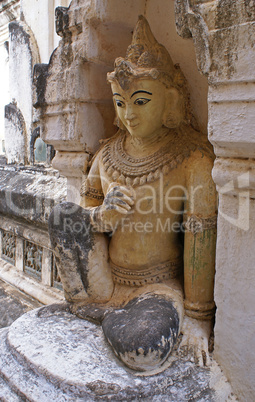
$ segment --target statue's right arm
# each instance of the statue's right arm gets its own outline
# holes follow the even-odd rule
[[[99,152],[93,162],[89,173],[81,188],[81,200],[80,205],[84,208],[91,210],[91,225],[99,232],[113,232],[125,216],[130,210],[134,204],[134,191],[131,189],[114,182],[110,182],[100,170],[100,158],[101,152]],[[103,186],[105,190],[105,195],[103,191]]]
[[[93,161],[89,172],[87,176],[83,180],[80,193],[81,197],[80,205],[84,208],[91,208],[100,206],[103,203],[104,197],[99,166],[100,159],[99,158],[100,152]]]

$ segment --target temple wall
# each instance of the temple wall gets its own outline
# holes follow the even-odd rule
[[[50,244],[47,226],[47,220],[53,205],[66,199],[66,180],[50,167],[50,162],[53,156],[51,147],[43,144],[45,148],[42,163],[36,147],[37,140],[40,135],[40,128],[36,111],[33,106],[32,91],[33,70],[35,64],[41,61],[48,61],[51,53],[60,40],[55,33],[55,11],[53,2],[38,1],[34,2],[14,0],[3,0],[0,4],[0,98],[1,113],[0,118],[0,154],[2,149],[2,139],[5,144],[4,156],[1,160],[0,167],[0,277],[4,280],[45,304],[63,300],[63,294]],[[56,5],[67,5],[67,1],[56,1]]]
[[[0,114],[1,112],[0,119],[0,154],[3,154],[5,149],[4,144],[4,106],[10,101],[9,96],[9,69],[8,54],[6,48],[4,44],[8,38],[8,31],[4,32],[3,31],[1,35],[0,50],[0,85],[1,89],[0,104]]]
[[[11,101],[9,90],[9,50],[8,46],[9,34],[8,26],[9,22],[19,18],[20,8],[20,0],[13,1],[7,0],[3,0],[0,5],[0,89],[1,87],[0,96],[0,155],[4,154],[5,150],[4,122],[4,109],[5,105]]]
[[[212,2],[204,1],[193,1],[189,8],[186,1],[178,0],[176,10],[177,29],[183,37],[192,36],[195,44],[198,67],[202,73],[208,77],[209,88],[208,95],[208,136],[214,147],[216,158],[213,170],[213,177],[219,193],[219,203],[218,232],[216,254],[215,300],[217,305],[215,331],[215,356],[231,383],[240,401],[249,401],[254,399],[255,391],[254,367],[255,359],[254,325],[255,321],[254,310],[255,299],[254,286],[254,241],[255,237],[254,212],[254,152],[255,142],[254,131],[255,119],[254,70],[255,54],[254,50],[255,36],[255,12],[254,3],[240,0],[235,2],[222,0]]]
[[[37,0],[35,5],[35,0],[21,0],[21,9],[22,17],[26,22],[26,23],[31,29],[35,37],[39,49],[41,62],[44,63],[48,63],[50,56],[53,51],[57,46],[60,38],[57,35],[55,31],[55,8],[59,6],[68,7],[71,0]]]
[[[3,106],[10,102],[12,102],[5,114],[5,142],[6,154],[8,163],[28,163],[30,160],[30,144],[33,131],[38,125],[36,112],[33,107],[32,94],[32,89],[33,69],[35,64],[42,62],[48,62],[50,55],[60,41],[55,32],[55,6],[67,6],[68,0],[62,0],[54,2],[50,1],[32,2],[25,0],[21,0],[20,5],[20,9],[15,9],[5,22],[4,17],[13,10],[13,2],[5,2],[9,7],[7,11],[2,10],[2,43],[5,39],[9,44],[9,64],[7,68],[6,63],[6,57],[2,59],[1,66],[3,85],[3,93],[1,96]],[[10,110],[14,110],[14,106],[17,109],[16,116],[10,115]],[[2,128],[4,126],[3,117],[0,120]],[[3,53],[3,46],[1,46],[1,53]],[[14,135],[17,130],[17,136]],[[8,27],[9,22],[9,32]]]
[[[255,211],[255,203],[246,196],[232,196],[224,194],[220,198],[220,209],[225,216],[220,215],[217,245],[217,272],[216,277],[215,300],[218,307],[216,318],[215,335],[215,356],[223,368],[226,375],[231,381],[232,385],[241,401],[252,401],[254,397],[254,364],[255,360],[254,335],[254,306],[255,302],[254,289],[255,278],[254,263]],[[243,223],[240,219],[240,206],[243,202]],[[228,220],[230,216],[236,220],[236,224]]]
[[[158,0],[156,7],[153,1],[146,2],[144,15],[148,20],[152,30],[156,38],[159,38],[160,42],[167,48],[174,62],[179,64],[188,82],[191,99],[192,109],[195,116],[203,133],[207,133],[208,113],[207,97],[208,87],[207,79],[198,71],[194,44],[191,38],[185,40],[178,35],[176,31],[175,18],[174,1]]]
[[[69,10],[60,10],[58,20],[60,37],[55,34],[54,23],[54,7],[59,5],[68,7],[70,1],[21,0],[22,19],[19,25],[29,36],[29,42],[23,41],[20,48],[13,47],[10,73],[12,85],[9,96],[7,86],[3,85],[4,99],[16,98],[16,103],[8,104],[12,118],[8,120],[7,129],[17,134],[17,126],[24,130],[24,147],[18,146],[15,157],[15,142],[10,148],[10,161],[29,162],[29,139],[34,128],[40,127],[44,141],[54,146],[58,153],[54,160],[54,165],[67,180],[68,199],[79,203],[79,189],[88,158],[98,148],[99,140],[114,134],[113,111],[110,89],[105,80],[106,72],[112,70],[115,57],[124,55],[131,38],[131,33],[140,13],[146,16],[156,37],[169,51],[175,63],[179,63],[189,83],[193,111],[203,132],[208,134],[217,158],[214,167],[213,176],[219,192],[219,212],[216,260],[215,298],[217,306],[215,333],[215,355],[241,401],[252,401],[255,393],[254,366],[255,362],[254,327],[254,227],[254,128],[255,124],[254,71],[255,12],[253,2],[239,0],[235,2],[225,0],[205,1],[131,0],[127,1],[105,0],[72,0]],[[7,77],[3,44],[7,32],[3,30],[0,45],[0,71]],[[14,116],[18,116],[21,111],[26,128],[20,124],[13,128]],[[37,89],[32,92],[32,75],[35,62],[48,64],[37,68],[34,74],[34,85]],[[14,234],[20,217],[16,217],[16,227],[5,222],[5,231],[11,228]],[[45,271],[43,277],[44,283],[50,283],[50,274]],[[3,125],[0,117],[0,138]],[[19,65],[23,57],[26,53],[24,64]],[[21,243],[22,238],[17,244],[22,250]],[[43,247],[48,248],[46,240]],[[20,257],[17,267],[21,265]]]

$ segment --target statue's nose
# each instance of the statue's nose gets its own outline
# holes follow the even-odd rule
[[[128,122],[129,121],[133,120],[136,116],[132,107],[128,106],[127,106],[125,114],[125,118]]]

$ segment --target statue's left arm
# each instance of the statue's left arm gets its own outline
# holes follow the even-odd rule
[[[184,303],[186,318],[184,325],[184,342],[189,339],[189,346],[195,348],[195,353],[200,361],[208,359],[208,340],[211,329],[211,323],[215,312],[214,293],[215,258],[217,210],[217,199],[215,186],[212,179],[211,172],[213,165],[213,161],[207,156],[196,150],[190,158],[186,172],[187,200],[185,208],[184,221],[185,232],[184,251],[184,292],[185,298]]]

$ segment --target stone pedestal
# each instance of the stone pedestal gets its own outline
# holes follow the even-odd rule
[[[189,400],[204,401],[219,401],[236,400],[231,395],[230,385],[226,381],[216,363],[209,369],[197,367],[191,362],[174,354],[168,362],[169,367],[163,372],[147,376],[132,371],[127,368],[115,357],[102,332],[101,327],[76,317],[65,310],[54,312],[54,306],[34,310],[22,316],[7,329],[1,330],[0,335],[1,348],[0,355],[0,397],[10,402],[24,400],[45,402],[50,401],[132,401],[142,400],[151,401],[185,401]]]

